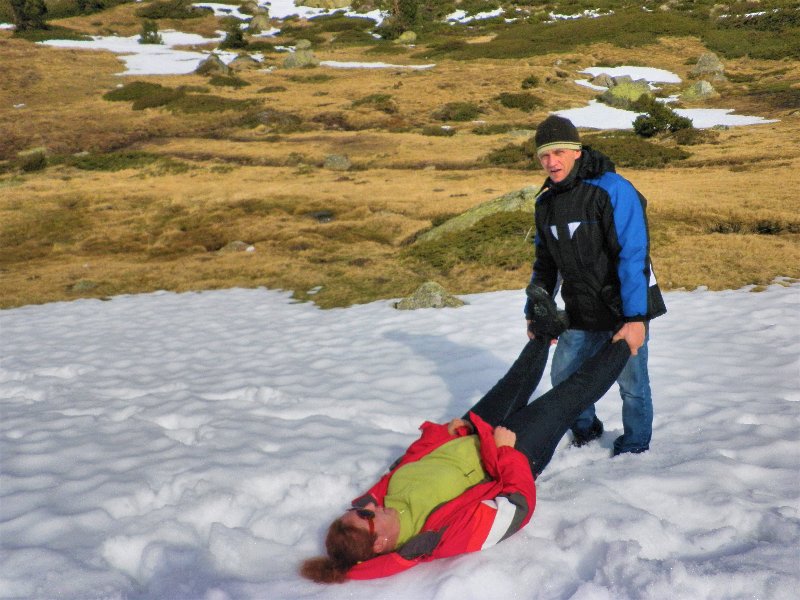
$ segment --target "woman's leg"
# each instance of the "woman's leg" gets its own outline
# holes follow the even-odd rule
[[[526,406],[530,398],[540,381],[547,361],[550,344],[550,338],[541,339],[537,338],[528,342],[509,370],[469,411],[475,413],[492,426],[497,426],[508,416]]]
[[[623,341],[613,343],[609,341],[598,353],[584,362],[579,369],[563,381],[525,407],[513,413],[501,423],[517,434],[516,448],[525,454],[530,461],[534,477],[538,477],[550,460],[558,443],[579,414],[602,397],[615,381],[626,364],[630,355],[629,346]]]

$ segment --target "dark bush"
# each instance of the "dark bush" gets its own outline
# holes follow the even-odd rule
[[[183,19],[198,18],[207,15],[212,9],[193,7],[191,0],[158,0],[150,3],[146,6],[138,9],[135,14],[139,17],[149,19]]]
[[[248,47],[249,43],[244,37],[244,33],[239,24],[238,19],[227,26],[225,37],[218,47],[223,50],[236,49],[243,49]]]
[[[668,147],[650,142],[629,131],[615,131],[599,134],[587,134],[583,136],[583,143],[608,155],[618,167],[631,168],[661,168],[674,161],[684,160],[689,157],[690,153],[682,149]]]
[[[642,94],[639,99],[631,104],[631,110],[645,113],[634,120],[633,127],[635,132],[642,137],[651,137],[662,132],[675,132],[693,127],[691,119],[680,116],[663,103],[659,102],[654,98],[646,94]]]
[[[139,81],[133,81],[115,89],[105,93],[103,96],[104,99],[110,101],[133,101],[161,91],[167,89],[159,84]]]
[[[389,94],[373,94],[354,101],[351,106],[356,107],[363,106],[371,108],[387,114],[394,114],[398,112],[398,108],[396,103]]]
[[[510,144],[498,149],[492,151],[484,158],[487,162],[494,165],[521,168],[531,168],[536,166],[534,159],[536,155],[534,142],[530,140],[521,144]]]
[[[438,137],[448,137],[452,136],[456,134],[456,129],[445,126],[425,126],[421,131],[422,135]]]
[[[528,124],[520,124],[498,123],[496,124],[482,124],[474,128],[472,132],[477,135],[491,135],[507,133],[514,130],[521,129],[533,129],[535,126]]]
[[[266,86],[258,90],[259,93],[268,93],[283,92],[288,91],[286,87],[278,85],[272,86]]]
[[[218,112],[230,110],[245,110],[253,105],[253,101],[249,100],[238,100],[225,98],[207,94],[193,94],[189,95],[181,95],[166,105],[168,109],[174,112],[193,113],[197,113]]]
[[[458,122],[475,120],[483,111],[480,107],[470,102],[450,102],[437,109],[432,115],[435,119],[443,121],[458,121]]]
[[[486,217],[468,229],[461,231],[446,233],[436,240],[414,243],[405,250],[407,255],[428,264],[445,273],[460,263],[466,263],[511,269],[522,268],[529,264],[532,253],[529,234],[533,222],[532,215],[526,212],[515,211],[513,212],[500,212]]]
[[[375,20],[365,17],[348,17],[340,13],[335,13],[331,15],[323,15],[309,19],[309,22],[313,28],[319,31],[327,32],[360,31],[371,30],[376,24]]]
[[[527,77],[523,80],[521,84],[521,88],[526,90],[538,87],[540,82],[538,76],[532,75]]]
[[[209,80],[209,84],[222,87],[230,87],[239,88],[249,86],[250,83],[238,77],[218,75],[214,75]]]
[[[539,98],[527,92],[519,93],[511,93],[505,92],[500,94],[497,98],[501,105],[507,108],[513,108],[529,112],[544,105],[543,101]]]
[[[179,99],[184,96],[184,91],[177,89],[163,88],[160,90],[153,90],[150,94],[138,98],[133,101],[132,110],[143,110],[147,108],[153,108],[167,105]]]
[[[357,129],[356,127],[351,124],[343,113],[333,112],[319,114],[313,117],[312,122],[320,124],[327,130],[351,131]]]
[[[274,109],[269,109],[258,113],[257,117],[259,122],[268,127],[275,133],[292,133],[305,130],[306,128],[301,117],[295,114]]]

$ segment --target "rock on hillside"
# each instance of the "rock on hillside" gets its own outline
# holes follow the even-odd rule
[[[528,186],[520,190],[514,191],[476,206],[471,209],[420,235],[417,241],[428,241],[437,239],[443,234],[448,232],[465,230],[488,216],[499,212],[528,211],[533,212],[536,196],[541,188],[533,186]]]

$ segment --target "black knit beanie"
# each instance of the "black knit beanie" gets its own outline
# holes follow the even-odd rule
[[[535,142],[537,154],[541,154],[543,151],[556,148],[580,150],[582,148],[578,132],[572,122],[565,118],[555,115],[551,115],[539,124],[536,130],[535,137]]]

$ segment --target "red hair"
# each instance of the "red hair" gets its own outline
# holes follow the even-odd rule
[[[303,562],[300,571],[301,575],[318,583],[341,583],[347,579],[347,572],[356,564],[376,556],[373,546],[376,536],[363,529],[350,525],[345,525],[340,518],[330,525],[326,538],[326,546],[327,556],[312,558]]]

